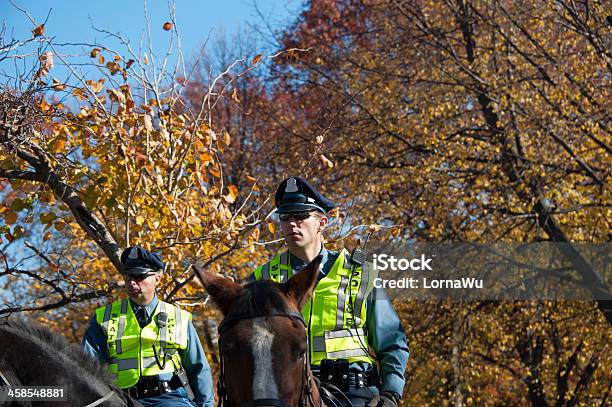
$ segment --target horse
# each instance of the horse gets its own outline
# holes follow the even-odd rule
[[[0,325],[0,385],[5,394],[9,387],[63,387],[64,401],[31,401],[5,398],[4,404],[0,399],[0,406],[41,406],[50,404],[55,406],[124,407],[142,406],[127,396],[113,384],[113,379],[107,369],[77,346],[69,344],[65,338],[47,328],[30,321],[11,321]]]
[[[220,374],[218,385],[218,398],[221,406],[235,406],[318,407],[322,405],[320,393],[310,367],[306,324],[300,311],[310,297],[317,282],[320,259],[316,259],[303,270],[284,283],[280,284],[268,281],[254,281],[243,286],[219,275],[202,271],[193,266],[206,290],[221,311],[224,317],[219,327]]]

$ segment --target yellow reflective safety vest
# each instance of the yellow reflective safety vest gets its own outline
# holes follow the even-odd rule
[[[375,364],[368,350],[368,337],[366,327],[366,299],[372,289],[375,276],[359,267],[351,271],[349,264],[350,254],[343,248],[326,276],[319,281],[315,288],[312,299],[302,308],[302,313],[309,328],[310,335],[309,339],[311,355],[311,364],[316,366],[320,365],[323,359],[348,359],[350,363],[360,361]],[[290,260],[289,252],[285,251],[275,257],[267,263],[257,268],[253,273],[257,280],[263,279],[278,282],[284,282],[293,276]]]
[[[141,329],[127,298],[96,309],[96,320],[106,335],[110,361],[109,369],[115,378],[115,384],[122,389],[129,388],[135,385],[141,376],[151,376],[163,373],[173,373],[181,368],[181,360],[178,350],[187,348],[188,334],[188,322],[191,318],[191,314],[163,301],[159,301],[149,324]],[[165,327],[159,328],[156,323],[156,317],[161,312],[165,312],[168,317]],[[164,354],[168,355],[167,360],[163,369],[157,363],[153,347],[155,346],[159,360],[163,367]]]

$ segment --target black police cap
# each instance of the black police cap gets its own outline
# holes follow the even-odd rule
[[[333,202],[322,195],[312,186],[306,181],[299,177],[290,177],[281,182],[275,194],[275,200],[276,212],[280,214],[304,212],[306,211],[317,210],[325,214],[336,206]]]
[[[133,246],[125,249],[122,253],[120,258],[123,265],[122,274],[140,275],[155,272],[160,272],[164,270],[164,264],[160,255],[156,253],[153,253],[139,246]]]

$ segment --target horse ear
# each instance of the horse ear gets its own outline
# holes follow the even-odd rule
[[[194,265],[192,265],[196,275],[200,280],[208,293],[224,315],[226,315],[234,301],[243,293],[243,287],[230,279],[210,272],[204,272]]]
[[[282,285],[286,294],[291,297],[296,301],[299,310],[301,310],[304,305],[311,295],[313,290],[317,283],[321,260],[322,260],[321,256],[317,256],[312,262]]]

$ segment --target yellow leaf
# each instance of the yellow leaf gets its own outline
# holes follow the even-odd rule
[[[268,222],[267,227],[268,225],[268,231],[269,229],[270,233],[274,235],[275,233],[275,224],[272,222]]]
[[[186,220],[186,223],[193,226],[198,225],[202,222],[201,221],[199,217],[195,216],[191,215],[193,216],[189,216]]]
[[[41,24],[33,30],[32,31],[33,36],[36,37],[42,36],[44,33],[44,24]]]
[[[54,213],[48,212],[50,213],[44,213],[40,215],[40,219],[41,223],[46,224],[48,224],[52,222],[56,219],[56,215]]]
[[[247,175],[246,178],[247,181],[253,183],[257,182],[256,181],[256,178],[255,178],[251,176]]]
[[[135,219],[136,224],[140,226],[142,226],[144,223],[145,219],[144,217],[139,215]]]
[[[329,212],[328,211],[328,216],[331,217],[339,217],[340,211],[339,213],[339,208],[336,207]]]
[[[100,54],[98,58],[98,61],[100,65],[104,64],[105,60],[102,54]]]

